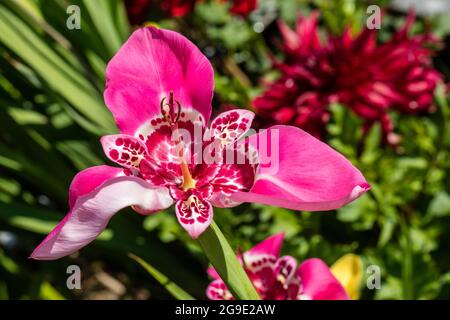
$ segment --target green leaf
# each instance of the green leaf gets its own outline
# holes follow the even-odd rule
[[[55,289],[50,283],[45,281],[41,283],[39,294],[40,297],[45,300],[65,300],[64,296]]]
[[[110,132],[114,131],[114,124],[111,116],[104,106],[100,95],[90,84],[90,83],[60,57],[47,43],[43,41],[41,36],[34,32],[31,28],[4,6],[0,5],[0,41],[27,63],[30,66],[46,81],[51,88],[57,92],[89,120],[99,126],[98,133]]]
[[[373,201],[369,196],[366,195],[362,197],[337,210],[338,214],[337,213],[337,217],[340,221],[347,222],[354,222],[368,214],[369,212],[373,212],[375,209],[375,205]]]
[[[8,288],[6,284],[0,281],[0,300],[9,300]]]
[[[229,9],[229,5],[215,2],[203,2],[195,7],[195,13],[203,20],[207,23],[212,24],[224,24],[230,20]]]
[[[134,260],[139,264],[152,276],[174,297],[179,300],[195,300],[195,299],[167,277],[141,258],[129,252],[129,257]]]
[[[429,215],[432,217],[441,217],[450,215],[450,198],[449,194],[444,191],[441,191],[434,197],[430,204],[428,208],[427,215]]]
[[[228,287],[236,299],[253,300],[259,300],[260,298],[233,251],[225,237],[214,221],[213,221],[210,226],[198,239],[198,241],[209,260]]]
[[[444,37],[448,34],[450,33],[450,13],[446,12],[441,14],[434,18],[434,25],[433,32],[436,36],[440,37]]]
[[[105,45],[108,49],[108,51],[111,56],[120,48],[121,44],[121,39],[119,34],[115,26],[114,22],[114,18],[111,11],[109,10],[107,1],[101,0],[94,1],[88,0],[84,0],[83,2],[86,7],[93,22]]]
[[[394,218],[390,217],[383,217],[381,225],[381,232],[379,237],[377,246],[381,248],[385,246],[391,239],[393,235],[396,225],[397,227],[397,222]]]
[[[20,270],[19,271],[20,268],[14,260],[7,256],[1,248],[0,249],[0,268],[2,268],[12,274],[18,274]]]
[[[411,235],[409,227],[406,222],[401,220],[401,229],[400,246],[402,250],[403,257],[402,262],[401,276],[402,280],[402,289],[403,299],[410,300],[415,299],[414,282],[414,274],[413,257],[411,241]]]

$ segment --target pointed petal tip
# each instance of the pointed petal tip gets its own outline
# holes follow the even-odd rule
[[[41,257],[39,257],[38,251],[40,247],[40,245],[36,247],[28,257],[28,259],[39,260],[43,260],[43,258]]]
[[[284,230],[273,235],[266,239],[267,240],[271,239],[272,241],[281,247],[282,244],[284,240],[285,236],[285,234]]]
[[[283,240],[284,240],[285,234],[285,233],[286,232],[282,231],[280,232],[279,232],[273,235],[275,237],[281,237],[282,239]]]
[[[200,225],[200,223],[197,227],[193,228],[187,228],[185,229],[191,237],[194,240],[198,239],[206,230],[210,225],[212,221],[208,221]]]
[[[199,228],[185,229],[193,240],[197,240],[206,230],[209,226],[209,224],[205,224],[204,228]]]
[[[269,237],[257,244],[252,248],[245,253],[247,255],[254,255],[267,254],[271,255],[275,257],[279,257],[282,245],[284,240],[285,234],[284,232],[279,232]]]
[[[199,239],[197,238],[202,234],[204,230],[202,231],[196,231],[186,230],[193,240]]]
[[[365,182],[363,183],[358,185],[354,187],[350,195],[351,202],[352,201],[356,199],[371,189],[371,185],[369,183]]]
[[[196,228],[197,226],[194,227],[194,226],[182,222],[181,219],[178,219],[179,222],[183,229],[188,233],[190,237],[194,240],[198,239],[198,237],[207,229],[200,228]]]
[[[32,260],[41,261],[56,260],[59,258],[55,257],[54,258],[52,257],[41,257],[36,254],[31,254],[28,258],[28,259]]]
[[[33,260],[41,261],[45,261],[56,260],[65,256],[66,255],[59,255],[57,254],[53,255],[53,254],[48,252],[46,255],[44,252],[45,248],[42,248],[43,243],[42,243],[37,247],[33,250],[33,251],[28,257],[28,259]]]

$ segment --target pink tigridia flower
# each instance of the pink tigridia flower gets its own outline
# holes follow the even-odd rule
[[[433,93],[442,76],[432,65],[431,59],[434,51],[429,45],[436,45],[436,39],[429,33],[410,35],[410,30],[414,21],[414,14],[410,14],[405,25],[390,40],[377,45],[377,31],[367,29],[354,36],[348,28],[342,35],[335,37],[329,36],[325,42],[320,40],[318,30],[318,12],[314,12],[308,17],[299,17],[295,30],[290,29],[287,25],[280,21],[279,26],[283,41],[281,47],[286,56],[284,61],[275,61],[275,68],[281,71],[281,77],[268,85],[266,91],[252,102],[258,114],[257,121],[259,126],[263,127],[275,124],[287,124],[297,126],[320,138],[324,136],[326,130],[325,126],[330,118],[328,106],[332,103],[339,102],[351,109],[364,120],[363,133],[367,131],[376,122],[380,123],[385,141],[393,145],[397,142],[389,112],[394,111],[405,113],[423,113],[433,110]]]
[[[298,265],[297,261],[291,256],[284,256],[280,257],[280,251],[284,237],[284,233],[279,233],[266,239],[238,257],[248,276],[260,296],[262,300],[348,300],[349,298],[344,288],[334,276],[328,267],[322,260],[315,258],[309,259]],[[207,288],[206,293],[208,298],[214,300],[232,300],[234,297],[220,278],[215,269],[209,268],[207,273],[214,279]]]
[[[175,205],[175,211],[179,222],[192,238],[197,238],[211,223],[213,216],[213,206],[228,207],[244,202],[254,202],[299,210],[329,210],[337,208],[353,200],[369,189],[369,185],[359,171],[343,156],[299,128],[287,126],[276,126],[244,139],[251,125],[253,113],[246,110],[233,110],[220,114],[207,126],[212,109],[214,78],[212,65],[194,44],[178,33],[153,27],[136,30],[107,66],[106,75],[107,81],[104,96],[106,104],[115,118],[120,134],[104,136],[101,140],[106,156],[121,167],[99,166],[86,169],[75,176],[69,191],[69,213],[32,253],[31,257],[37,259],[56,259],[75,252],[95,239],[105,228],[111,217],[120,210],[130,206],[139,213],[148,215]]]

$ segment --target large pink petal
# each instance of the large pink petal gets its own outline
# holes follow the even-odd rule
[[[69,190],[69,208],[72,208],[79,197],[91,192],[100,185],[111,178],[123,175],[123,169],[121,168],[113,167],[105,165],[91,167],[77,173],[71,183]]]
[[[322,260],[315,258],[304,261],[298,269],[298,274],[301,279],[301,298],[315,300],[348,300],[349,298],[344,288],[333,275],[327,266]]]
[[[153,188],[150,184],[139,178],[133,177],[119,176],[105,181],[89,192],[82,195],[87,189],[80,192],[71,190],[71,194],[78,193],[79,197],[73,202],[73,206],[66,216],[32,253],[30,257],[34,259],[43,260],[50,260],[57,259],[75,252],[93,241],[105,228],[110,219],[115,213],[124,208],[130,206],[137,206],[140,210],[151,211],[165,209],[173,203],[166,188]],[[91,183],[89,175],[84,174],[76,177],[72,185],[80,186],[85,182],[92,187],[96,183]],[[96,178],[97,183],[105,177],[102,175]]]
[[[168,97],[170,92],[174,92],[174,99],[178,101],[184,109],[195,108],[208,120],[210,116],[214,82],[213,77],[213,68],[207,59],[193,43],[183,36],[175,32],[151,27],[136,30],[109,63],[106,72],[107,83],[104,96],[107,106],[113,114],[121,133],[134,135],[137,129],[145,122],[160,114],[160,102],[164,97]]]
[[[250,145],[257,149],[261,163],[259,166],[254,185],[249,192],[237,192],[231,196],[231,200],[245,202],[254,202],[297,210],[308,210],[312,211],[336,209],[357,198],[371,188],[360,171],[353,166],[350,161],[327,145],[298,128],[289,126],[274,126],[269,129],[249,138]]]
[[[259,243],[249,250],[245,252],[246,257],[247,256],[256,255],[260,255],[264,254],[274,256],[272,257],[278,258],[280,253],[284,238],[284,232],[280,232],[267,238]]]

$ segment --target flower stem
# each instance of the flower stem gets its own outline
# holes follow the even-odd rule
[[[411,245],[411,240],[410,231],[408,223],[404,217],[401,217],[400,222],[400,227],[401,235],[400,244],[402,251],[403,256],[402,259],[402,266],[401,270],[402,282],[402,287],[403,299],[408,300],[415,300],[414,284],[413,282],[414,278],[413,255]]]
[[[163,286],[173,297],[179,300],[196,300],[192,296],[176,284],[170,280],[170,279],[141,258],[132,253],[128,253],[129,257],[134,260],[145,270]]]
[[[236,299],[247,300],[259,300],[260,298],[244,270],[240,264],[234,252],[223,234],[215,222],[213,221],[210,226],[198,239],[198,241],[209,260]]]

